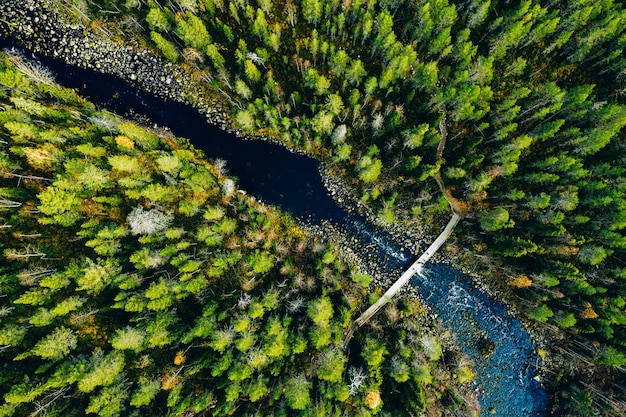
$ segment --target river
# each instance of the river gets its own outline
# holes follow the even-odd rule
[[[224,159],[229,174],[237,178],[239,188],[269,204],[277,205],[301,221],[317,224],[327,221],[332,222],[358,242],[365,256],[375,257],[385,271],[395,279],[410,264],[414,256],[409,250],[395,245],[389,235],[373,227],[358,215],[346,213],[329,194],[322,181],[318,160],[294,153],[281,146],[266,141],[244,140],[206,123],[205,117],[190,107],[178,103],[162,100],[140,92],[125,82],[112,76],[69,66],[58,60],[41,58],[42,63],[52,69],[60,84],[76,89],[100,108],[126,115],[134,113],[144,115],[160,126],[167,126],[176,136],[188,138],[195,147],[203,150],[207,157]],[[484,293],[473,288],[469,277],[446,264],[429,265],[411,281],[446,328],[450,329],[458,345],[473,361],[477,372],[476,389],[482,407],[481,416],[514,417],[547,416],[547,393],[535,379],[536,373],[534,366],[539,359],[534,355],[533,343],[519,321],[509,316],[502,305]],[[480,346],[493,342],[490,354],[485,355]]]

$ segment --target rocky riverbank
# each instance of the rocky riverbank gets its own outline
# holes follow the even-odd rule
[[[206,116],[207,122],[218,126],[229,133],[251,140],[266,140],[283,144],[268,137],[252,137],[233,128],[217,99],[208,97],[199,89],[189,73],[179,66],[165,60],[146,49],[141,48],[130,40],[128,45],[112,40],[105,32],[96,32],[79,23],[67,21],[59,12],[60,3],[50,0],[25,0],[21,5],[5,2],[0,4],[0,14],[4,17],[0,22],[0,37],[11,39],[18,44],[34,53],[61,59],[71,65],[117,76],[137,88],[162,98],[190,105]],[[362,247],[356,242],[346,240],[345,231],[327,222],[320,226],[304,225],[308,232],[330,240],[342,247],[345,258],[372,276],[376,285],[385,288],[393,282],[394,278],[375,256],[372,251]],[[361,215],[372,224],[377,224],[377,219],[346,185],[344,180],[331,172],[324,164],[320,164],[320,174],[329,193],[346,212]],[[405,248],[415,255],[423,248],[422,242],[431,240],[419,230],[409,230],[398,224],[379,226],[391,235],[395,244]],[[303,154],[303,151],[290,148],[292,152]]]
[[[200,89],[188,71],[159,57],[149,50],[142,48],[131,38],[122,41],[112,39],[105,28],[95,31],[80,23],[68,21],[59,11],[70,6],[53,0],[25,0],[19,4],[12,2],[0,2],[0,37],[14,40],[18,44],[36,53],[60,59],[71,65],[117,76],[137,88],[162,98],[190,105],[206,116],[208,122],[245,139],[270,141],[285,146],[282,142],[266,136],[252,137],[234,128],[231,123],[218,98],[211,97]],[[358,213],[376,225],[377,220],[349,189],[343,181],[321,163],[321,174],[328,191],[344,210],[350,213]],[[407,230],[402,225],[380,225],[393,236],[396,243],[407,248],[416,254],[419,250],[419,244],[424,238],[422,230]],[[303,150],[287,147],[291,152],[305,154]]]
[[[105,29],[94,31],[79,23],[70,21],[61,14],[61,7],[71,7],[53,0],[25,0],[20,2],[0,2],[0,37],[14,40],[18,44],[36,53],[61,59],[71,65],[117,76],[139,89],[163,98],[191,105],[206,116],[208,122],[240,137],[252,140],[261,139],[283,144],[266,136],[252,137],[241,132],[232,127],[218,99],[204,94],[186,70],[165,60],[128,39],[126,44],[108,37]],[[324,183],[330,194],[347,213],[357,213],[365,218],[372,224],[377,224],[378,220],[355,195],[343,179],[331,173],[330,169],[320,163],[320,170]],[[377,225],[391,236],[395,244],[417,255],[433,237],[426,235],[423,229],[407,229],[404,225],[394,224]],[[371,264],[366,268],[383,288],[390,279],[376,262],[360,262],[364,265]],[[308,228],[311,232],[339,239],[340,232],[328,225],[323,228]],[[434,261],[458,265],[452,255],[444,253],[436,256]],[[304,154],[302,150],[287,148],[292,152]],[[480,285],[483,290],[489,291],[484,285]],[[472,272],[466,267],[462,272]]]
[[[0,37],[8,39],[33,53],[33,58],[39,55],[60,59],[70,65],[116,76],[138,89],[162,98],[190,105],[206,116],[207,122],[218,126],[227,132],[249,140],[266,140],[285,146],[280,142],[266,136],[254,137],[245,134],[232,127],[218,100],[206,96],[185,69],[163,59],[129,39],[125,42],[116,41],[105,30],[95,31],[80,23],[70,21],[62,11],[67,5],[51,0],[25,0],[19,4],[8,2],[0,2]],[[395,275],[376,257],[375,248],[369,248],[349,237],[341,227],[325,221],[322,225],[301,225],[311,234],[338,244],[341,248],[345,259],[372,276],[374,284],[384,289],[394,281]],[[333,174],[324,164],[320,162],[320,171],[324,184],[335,201],[348,213],[360,215],[372,224],[376,224],[377,219],[356,196],[339,176]],[[414,254],[420,252],[420,242],[430,240],[417,230],[408,231],[398,224],[377,225],[390,235],[394,244],[405,248]],[[301,150],[288,148],[292,153],[306,154]]]
[[[25,0],[18,2],[0,2],[0,37],[14,40],[18,44],[36,53],[62,59],[71,65],[117,76],[142,90],[146,91],[159,97],[193,105],[206,115],[209,122],[224,127],[228,127],[227,117],[216,99],[207,97],[194,87],[189,74],[181,68],[136,45],[125,45],[106,36],[106,29],[101,33],[97,33],[78,23],[67,21],[61,14],[64,6],[51,0]]]
[[[98,26],[99,30],[94,30],[80,23],[70,21],[61,14],[64,9],[69,15],[72,7],[65,3],[52,0],[25,0],[21,2],[0,2],[0,37],[10,39],[35,53],[61,59],[68,64],[116,76],[141,90],[162,98],[190,105],[206,116],[208,123],[218,126],[225,131],[246,139],[265,140],[285,145],[269,136],[252,137],[234,128],[222,106],[220,99],[209,94],[197,85],[189,71],[164,59],[138,44],[136,39],[121,33],[113,35],[104,26]],[[287,147],[292,152],[306,154],[303,150]]]
[[[73,65],[119,76],[139,88],[161,97],[192,105],[205,115],[210,123],[218,125],[228,132],[247,137],[232,128],[217,99],[205,97],[194,85],[190,75],[181,68],[163,60],[147,50],[134,46],[125,46],[104,36],[100,36],[81,25],[62,21],[50,0],[26,0],[20,4],[0,3],[0,14],[4,18],[0,22],[0,36],[14,38],[20,44],[36,53],[60,58]],[[347,212],[363,214],[374,225],[377,220],[355,196],[348,185],[322,166],[322,175],[326,186],[330,193]],[[395,278],[381,267],[381,261],[372,255],[357,249],[343,250],[345,258],[371,273],[382,288],[387,288]],[[420,242],[429,243],[432,239],[424,236],[421,230],[408,231],[399,225],[385,225],[384,229],[390,233],[395,243],[408,249],[415,254],[420,253]],[[332,224],[310,229],[311,232],[337,243],[344,248],[351,248],[350,238],[339,228]],[[436,261],[456,265],[460,265],[449,253],[436,256]],[[409,286],[405,291],[416,292],[415,288]],[[481,284],[482,289],[489,293],[489,289]],[[261,139],[272,140],[266,137]]]

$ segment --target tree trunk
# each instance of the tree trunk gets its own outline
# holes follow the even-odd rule
[[[346,346],[355,331],[364,324],[386,304],[390,301],[397,292],[416,274],[420,272],[423,266],[437,251],[446,241],[461,218],[460,214],[454,212],[446,227],[421,256],[402,274],[377,302],[370,306],[361,316],[356,319],[347,334],[344,340],[344,346]]]
[[[345,350],[355,331],[364,324],[386,304],[390,301],[393,296],[416,274],[420,272],[424,265],[437,251],[446,241],[464,214],[456,200],[445,186],[440,171],[433,176],[444,196],[450,205],[452,213],[452,216],[444,229],[428,248],[394,283],[377,302],[372,305],[352,323],[344,339],[343,344]],[[445,147],[448,133],[446,123],[446,113],[444,108],[442,118],[439,124],[440,134],[440,142],[437,149],[437,159],[443,163],[443,154]]]

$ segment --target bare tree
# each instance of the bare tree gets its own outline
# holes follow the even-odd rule
[[[163,213],[155,209],[147,211],[142,207],[138,206],[132,210],[128,217],[128,222],[131,228],[131,233],[134,235],[152,235],[167,229],[171,223],[173,219],[172,215],[170,214]]]
[[[349,391],[350,395],[356,395],[359,389],[367,379],[368,377],[362,368],[351,367],[348,369],[349,385]]]

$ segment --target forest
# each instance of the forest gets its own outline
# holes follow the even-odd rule
[[[46,69],[15,54],[0,59],[1,144],[0,155],[0,300],[1,416],[158,416],[201,415],[328,416],[410,415],[430,409],[448,415],[476,413],[471,364],[450,344],[419,302],[407,297],[398,300],[352,340],[349,351],[343,350],[344,331],[367,300],[366,291],[370,278],[342,262],[335,248],[305,234],[289,217],[242,194],[234,181],[181,138],[145,128],[102,110],[54,82]]]
[[[345,178],[380,223],[439,228],[450,215],[450,207],[435,178],[440,178],[465,215],[450,247],[459,261],[472,267],[541,333],[554,366],[547,370],[553,399],[552,412],[558,415],[623,415],[626,411],[624,393],[626,357],[626,179],[626,151],[624,129],[626,122],[626,14],[623,3],[610,0],[537,1],[441,0],[277,0],[94,0],[57,3],[71,18],[123,42],[141,42],[191,74],[203,90],[222,101],[232,124],[243,132],[270,137],[322,159],[334,174]],[[75,213],[78,202],[60,212],[44,209],[67,199],[41,193],[43,219],[56,228],[85,215]],[[153,197],[169,196],[166,183],[154,186]],[[37,170],[49,169],[49,153],[35,164]],[[94,240],[86,226],[84,239]],[[122,128],[120,136],[133,137]],[[30,160],[25,147],[21,157]]]
[[[626,256],[625,144],[624,140],[626,79],[626,14],[622,2],[574,0],[545,2],[529,0],[519,2],[423,0],[412,2],[397,0],[340,0],[267,1],[228,0],[110,1],[81,2],[69,9],[80,20],[125,39],[135,33],[169,60],[189,69],[201,85],[228,104],[233,124],[248,133],[270,136],[320,157],[338,175],[348,178],[359,196],[382,223],[439,224],[449,213],[449,205],[433,179],[439,174],[466,215],[453,249],[507,297],[551,342],[550,354],[559,365],[553,371],[555,412],[587,415],[624,412],[623,384],[626,361]]]

